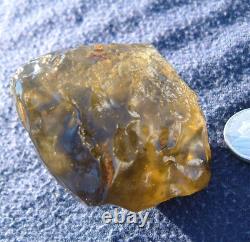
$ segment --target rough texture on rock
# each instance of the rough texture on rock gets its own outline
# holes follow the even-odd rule
[[[28,132],[46,166],[57,179],[89,205],[96,205],[107,203],[118,205],[133,211],[137,211],[154,206],[173,197],[189,195],[204,188],[210,179],[210,174],[208,163],[210,156],[206,125],[201,111],[198,105],[196,94],[183,82],[173,69],[152,46],[140,44],[125,45],[121,44],[80,46],[71,50],[52,53],[31,61],[18,70],[13,82],[13,91],[15,95],[18,112],[23,124]]]

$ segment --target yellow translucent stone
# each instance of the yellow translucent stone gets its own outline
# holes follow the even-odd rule
[[[135,44],[130,45],[120,44],[81,46],[65,51],[51,53],[31,61],[18,70],[12,82],[12,87],[19,115],[45,165],[58,181],[89,205],[99,205],[107,203],[115,204],[133,211],[137,211],[154,206],[173,197],[189,195],[202,189],[208,184],[210,177],[209,163],[210,155],[206,125],[202,112],[198,104],[196,95],[180,78],[175,71],[157,51],[151,45]]]

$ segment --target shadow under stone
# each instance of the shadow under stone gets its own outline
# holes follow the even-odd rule
[[[207,241],[238,241],[236,242],[250,241],[250,207],[249,203],[250,199],[250,165],[240,160],[235,156],[226,148],[216,147],[212,147],[213,156],[211,165],[212,171],[212,178],[208,187],[203,191],[187,197],[173,199],[159,205],[158,208],[165,216],[177,226],[194,242]]]

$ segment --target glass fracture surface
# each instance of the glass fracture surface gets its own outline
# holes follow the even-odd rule
[[[81,46],[70,50],[52,53],[31,61],[18,70],[13,80],[12,86],[19,115],[35,146],[48,169],[57,179],[88,205],[98,205],[106,203],[115,204],[133,211],[138,211],[156,205],[173,197],[189,195],[204,188],[208,183],[210,176],[209,164],[210,154],[206,126],[202,112],[198,105],[196,94],[183,82],[174,70],[156,50],[151,45],[135,44],[130,45],[120,44]]]

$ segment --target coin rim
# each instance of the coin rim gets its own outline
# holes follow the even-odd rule
[[[226,137],[226,131],[230,122],[234,118],[241,113],[246,111],[250,111],[250,108],[246,108],[248,109],[244,109],[236,113],[229,118],[224,127],[223,133],[224,139],[224,140],[226,144],[234,154],[235,154],[240,158],[249,163],[250,163],[250,157],[244,156],[246,155],[239,154],[229,141]]]

